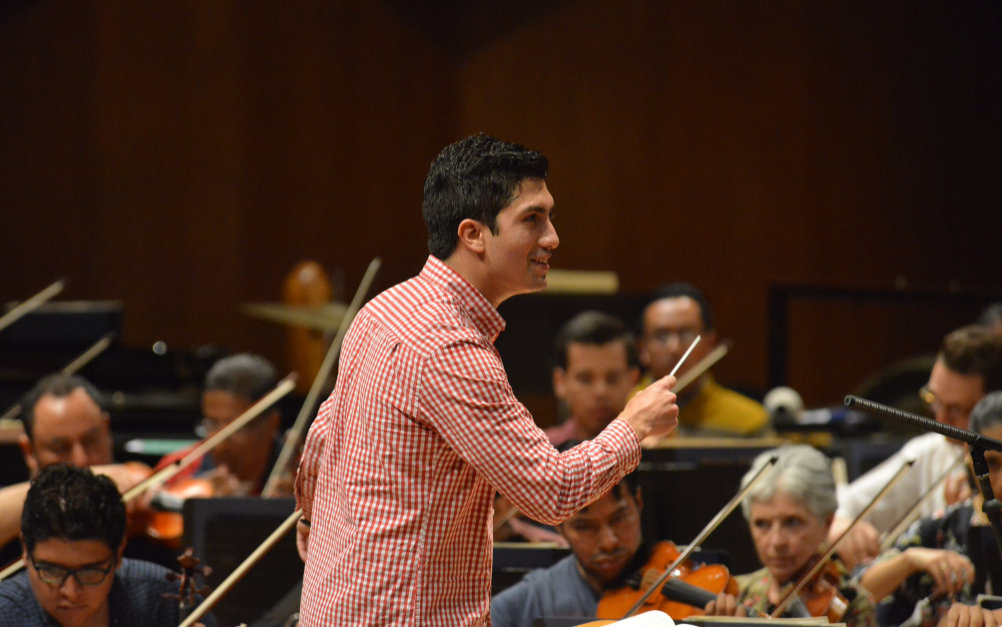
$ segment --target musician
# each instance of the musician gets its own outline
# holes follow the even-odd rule
[[[940,476],[947,471],[963,451],[962,445],[936,433],[928,433],[911,439],[903,448],[877,467],[857,479],[839,493],[839,507],[831,532],[830,540],[837,538],[848,525],[870,502],[907,459],[915,459],[915,465],[877,504],[866,519],[855,527],[839,552],[845,563],[851,567],[876,555],[878,534],[888,531],[904,517],[919,497],[929,491]],[[945,337],[926,386],[921,392],[936,420],[944,424],[967,429],[971,410],[987,392],[1002,389],[1002,335],[982,326],[972,325],[950,333]],[[921,516],[931,516],[943,510],[962,496],[962,492],[937,489],[921,511]]]
[[[599,436],[559,455],[514,396],[493,342],[505,325],[496,307],[510,296],[544,289],[551,256],[559,241],[551,220],[554,202],[545,184],[548,162],[542,154],[481,134],[447,146],[432,164],[424,186],[423,214],[429,233],[430,256],[419,275],[376,296],[356,316],[342,348],[337,385],[310,429],[296,484],[298,502],[311,526],[300,524],[297,531],[308,543],[301,621],[304,626],[339,625],[489,624],[492,500],[496,489],[527,515],[547,524],[558,524],[618,483],[640,461],[639,439],[671,430],[677,414],[670,376],[637,395]]]
[[[751,574],[739,577],[740,592],[737,598],[723,593],[705,607],[707,614],[746,616],[748,606],[762,613],[771,613],[778,605],[788,590],[813,564],[812,558],[819,557],[826,544],[826,539],[837,505],[835,485],[830,462],[822,453],[807,445],[791,445],[760,454],[741,482],[744,487],[774,454],[778,456],[777,462],[750,491],[742,503],[742,510],[747,520],[758,557],[764,568]],[[837,575],[836,587],[847,603],[847,609],[841,621],[852,627],[875,626],[876,622],[874,603],[869,593],[850,579],[847,570],[835,559],[831,568]]]
[[[554,341],[556,363],[551,374],[555,396],[566,405],[569,416],[562,424],[545,430],[552,444],[558,447],[569,440],[585,440],[594,438],[623,410],[640,376],[633,336],[619,319],[599,311],[586,311],[575,316],[560,329]]]
[[[674,283],[657,290],[643,311],[640,324],[639,358],[647,373],[639,384],[641,389],[672,371],[697,336],[702,338],[676,374],[680,379],[715,348],[719,339],[715,329],[713,311],[701,291],[688,283]],[[767,434],[770,430],[768,414],[760,403],[717,384],[712,374],[708,370],[685,389],[679,397],[678,436],[749,437]],[[656,441],[648,441],[644,445],[655,445]]]
[[[216,446],[210,453],[178,474],[178,479],[194,476],[211,479],[216,489],[216,496],[259,495],[276,461],[281,445],[279,435],[281,415],[277,407],[272,407]],[[268,361],[259,356],[245,353],[223,358],[216,362],[207,374],[201,403],[203,416],[202,426],[209,436],[222,429],[252,406],[259,398],[275,387],[277,380],[275,369]],[[185,456],[197,444],[165,456],[157,466],[162,467]]]
[[[113,463],[113,442],[110,429],[110,421],[103,396],[90,382],[78,375],[53,374],[42,378],[20,401],[22,409],[20,416],[25,432],[19,436],[18,445],[32,477],[48,465],[63,462],[83,467],[101,465],[99,472],[111,477],[123,492],[141,480],[135,473]],[[0,489],[0,546],[14,542],[20,529],[21,509],[29,487],[28,481]],[[1,554],[6,555],[6,547]]]
[[[546,616],[575,617],[595,617],[598,602],[605,590],[622,585],[623,576],[639,569],[647,560],[651,549],[643,545],[641,527],[642,498],[635,474],[631,473],[607,493],[557,526],[573,552],[549,568],[532,571],[518,583],[494,597],[491,603],[491,618],[493,627],[520,627],[531,624],[535,618]]]
[[[599,311],[586,311],[575,316],[560,329],[554,341],[554,366],[552,374],[555,395],[568,410],[569,416],[562,424],[545,430],[552,444],[559,448],[563,443],[595,438],[622,411],[639,377],[639,370],[636,364],[636,347],[631,333],[619,319]],[[510,539],[507,533],[532,541],[548,541],[566,547],[565,537],[515,515],[505,526],[495,532],[495,540]],[[498,499],[495,504],[495,516],[504,515],[512,506],[504,499]]]
[[[975,576],[974,566],[967,556],[969,531],[974,524],[989,524],[980,506],[982,500],[979,493],[975,499],[951,507],[943,516],[923,519],[917,522],[896,541],[892,549],[882,554],[861,573],[860,581],[879,602],[878,613],[880,625],[898,625],[910,618],[918,605],[917,622],[931,627],[944,617],[952,602],[973,603],[976,597],[970,586]],[[993,392],[984,397],[970,413],[970,430],[994,439],[1002,439],[1002,392]],[[993,493],[1002,496],[1002,452],[985,451]]]
[[[0,585],[0,627],[29,625],[71,627],[125,625],[174,627],[180,622],[177,602],[164,599],[164,593],[177,593],[177,586],[166,579],[167,569],[150,563],[122,558],[125,542],[126,516],[120,493],[109,478],[63,463],[47,466],[35,476],[23,506],[21,538],[26,569]],[[214,617],[204,618],[205,625],[215,625]]]

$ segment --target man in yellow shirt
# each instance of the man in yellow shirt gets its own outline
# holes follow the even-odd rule
[[[696,337],[703,336],[676,375],[680,379],[714,349],[718,341],[718,336],[714,327],[713,312],[702,293],[691,284],[675,283],[659,289],[642,313],[638,356],[646,372],[637,389],[643,389],[651,382],[670,373]],[[711,373],[707,372],[691,383],[678,397],[679,415],[677,433],[682,436],[713,437],[749,437],[767,434],[770,430],[768,414],[760,403],[717,384]]]

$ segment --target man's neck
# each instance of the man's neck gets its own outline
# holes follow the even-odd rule
[[[470,254],[458,250],[441,262],[451,269],[470,284],[488,300],[495,309],[508,297],[494,292],[492,282],[478,259]]]

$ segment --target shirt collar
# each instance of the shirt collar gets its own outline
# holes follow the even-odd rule
[[[429,256],[419,276],[433,285],[449,292],[454,298],[457,304],[469,317],[477,329],[493,343],[505,326],[505,320],[484,296],[471,284],[454,270],[434,256]]]

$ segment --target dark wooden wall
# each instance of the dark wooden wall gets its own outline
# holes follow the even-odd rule
[[[383,287],[417,272],[425,254],[419,195],[426,168],[441,146],[481,129],[547,152],[552,164],[550,186],[559,207],[557,267],[617,270],[627,291],[646,290],[675,279],[701,285],[717,308],[720,330],[737,344],[719,368],[720,379],[752,390],[767,386],[767,289],[778,282],[891,288],[896,279],[940,289],[1002,290],[997,242],[1002,220],[1000,7],[995,3],[746,2],[572,1],[515,4],[524,14],[492,23],[490,3],[376,2],[81,2],[37,0],[0,12],[0,300],[23,298],[59,276],[71,276],[67,298],[124,300],[127,343],[141,347],[161,339],[180,349],[207,343],[260,351],[282,362],[282,330],[238,315],[239,302],[277,299],[283,276],[299,259],[312,258],[341,273],[349,296],[373,255],[384,257]],[[815,403],[830,402],[882,363],[937,344],[943,332],[967,320],[971,307],[946,311],[937,321],[915,326],[926,310],[895,310],[844,325],[837,310],[797,318],[792,380]]]

